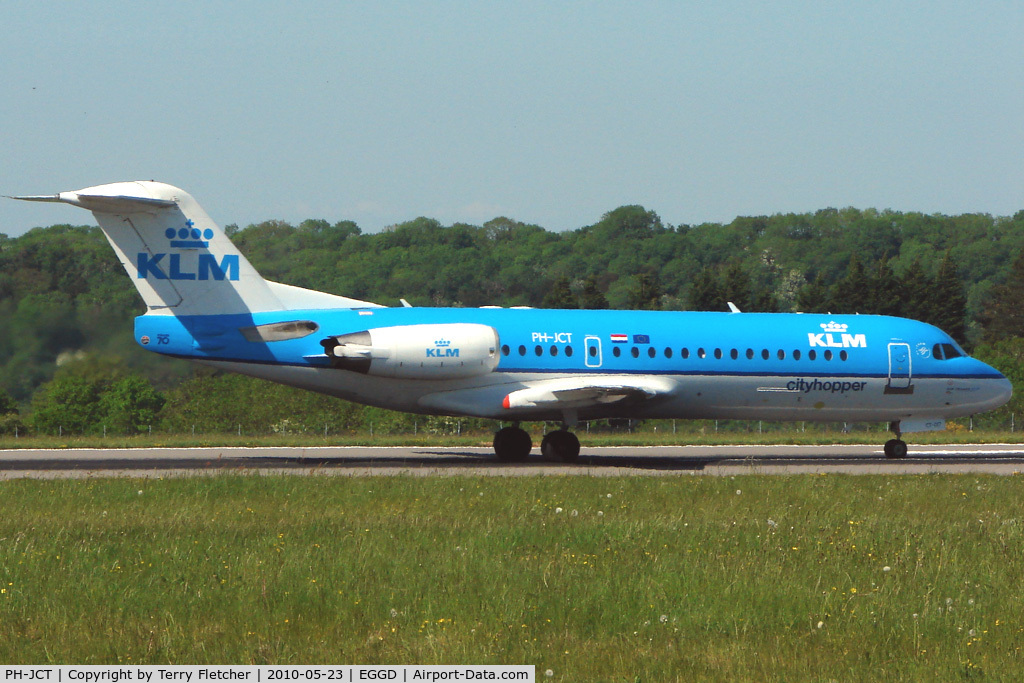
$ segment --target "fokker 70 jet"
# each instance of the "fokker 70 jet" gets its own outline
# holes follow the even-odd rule
[[[545,435],[540,450],[547,456],[570,461],[578,457],[581,443],[570,430],[580,420],[603,418],[660,418],[886,422],[896,435],[883,449],[892,459],[907,455],[901,432],[943,429],[947,419],[994,409],[1010,400],[1011,383],[995,369],[967,355],[950,336],[933,326],[912,320],[885,316],[644,311],[585,311],[487,307],[469,308],[390,307],[264,280],[188,192],[160,182],[134,181],[18,199],[65,203],[91,210],[149,310],[135,320],[135,340],[147,350],[367,404],[413,413],[476,416],[512,423],[496,433],[493,446],[500,460],[524,460],[534,446],[521,421],[552,420],[564,426]]]

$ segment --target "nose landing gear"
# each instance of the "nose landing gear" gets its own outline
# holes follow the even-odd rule
[[[890,428],[897,437],[886,442],[883,448],[886,458],[891,459],[900,459],[905,458],[908,452],[907,444],[901,440],[900,421],[890,422]]]

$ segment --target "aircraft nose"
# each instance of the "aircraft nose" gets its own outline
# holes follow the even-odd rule
[[[996,406],[1001,406],[1007,403],[1011,399],[1013,392],[1012,383],[1003,375],[1000,380],[997,380],[993,400],[996,404]]]
[[[980,411],[986,411],[995,409],[1007,403],[1012,396],[1013,392],[1012,383],[1003,375],[997,370],[986,364],[982,363],[985,369],[990,372],[992,378],[984,382],[984,397]]]

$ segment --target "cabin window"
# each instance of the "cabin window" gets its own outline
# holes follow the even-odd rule
[[[777,356],[779,360],[785,360],[786,355],[784,350],[779,349],[777,353]]]
[[[541,346],[537,345],[535,348],[535,355],[539,357],[543,355],[543,350]]]
[[[555,344],[550,347],[550,355],[553,356],[557,356],[558,354],[558,348]]]
[[[669,359],[672,358],[673,352],[672,354],[672,349],[668,347],[667,346],[664,350],[664,356]]]
[[[570,358],[573,354],[573,349],[570,345],[565,348],[565,355]],[[596,351],[596,348],[593,349]]]
[[[824,359],[827,361],[831,361],[833,357],[833,354],[831,350],[826,350],[824,353]]]
[[[653,346],[648,348],[648,354],[649,358],[655,358],[656,354],[656,350]]]
[[[704,349],[702,348],[698,348],[697,353],[698,357],[702,359],[706,358],[706,353]]]
[[[617,346],[614,346],[612,351],[613,355],[617,358],[621,356],[621,347]]]
[[[730,351],[730,355],[731,359],[736,360],[738,357],[738,351],[737,349],[733,349]]]
[[[639,349],[635,346],[631,348],[631,354],[633,358],[638,358],[639,356]]]
[[[588,355],[591,357],[596,357],[598,351],[597,346],[590,346],[588,349]]]
[[[519,355],[521,356],[525,356],[526,354],[526,348],[524,345],[520,345],[518,348]]]
[[[501,351],[502,349],[502,353],[505,357],[510,355],[510,347],[507,345],[503,345]]]
[[[768,349],[763,349],[761,355],[762,359],[764,360],[768,360],[770,356],[770,353]]]
[[[681,356],[684,360],[689,358],[690,353],[688,348],[682,348],[681,351]]]
[[[793,359],[799,361],[801,358],[801,354],[800,350],[794,350],[792,354]]]
[[[748,360],[754,358],[754,350],[749,348],[746,351],[746,357]]]
[[[848,353],[845,349],[840,352],[840,361],[844,361],[848,360]]]
[[[722,350],[718,348],[717,347],[714,351],[714,355],[716,359],[721,359],[723,354],[722,355]]]
[[[810,350],[808,353],[808,359],[812,361],[816,360],[816,355],[817,355],[815,350]]]

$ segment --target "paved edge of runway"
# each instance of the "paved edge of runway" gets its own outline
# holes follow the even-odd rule
[[[318,446],[314,447],[169,447],[134,449],[97,449],[93,448],[0,450],[0,479],[210,476],[223,473],[364,476],[397,475],[420,476],[630,476],[776,474],[899,474],[966,473],[1011,475],[1024,472],[1024,444],[918,445],[906,460],[886,460],[879,444],[845,445],[751,445],[619,446],[585,448],[577,464],[549,461],[536,456],[525,463],[499,463],[487,447]]]

